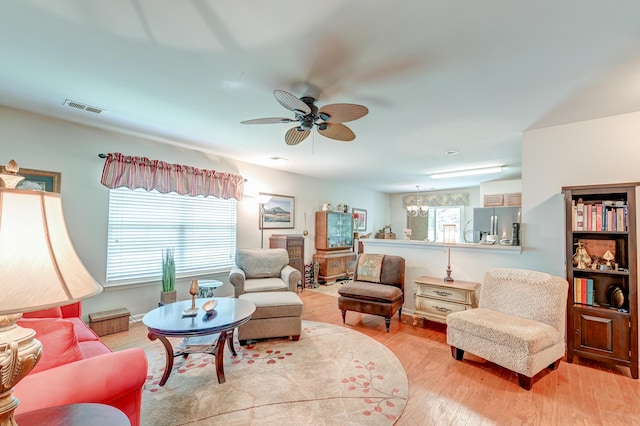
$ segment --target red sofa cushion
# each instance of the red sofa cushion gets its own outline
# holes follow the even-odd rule
[[[20,319],[18,323],[21,327],[32,329],[36,332],[36,338],[42,343],[43,349],[42,355],[40,360],[31,372],[34,373],[83,359],[84,357],[80,349],[74,328],[73,322],[65,319],[38,318]]]
[[[63,318],[62,311],[60,307],[55,307],[53,308],[25,313],[23,313],[22,318]]]

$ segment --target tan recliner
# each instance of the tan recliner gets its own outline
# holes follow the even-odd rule
[[[462,360],[465,350],[517,373],[520,386],[527,390],[531,390],[532,378],[546,367],[556,369],[565,352],[565,330],[568,283],[566,279],[540,272],[518,269],[496,268],[486,272],[480,291],[478,308],[469,310],[451,313],[447,317],[447,342],[451,347],[452,356],[457,360]]]
[[[230,270],[229,280],[234,288],[234,294],[236,298],[245,293],[276,291],[291,291],[296,292],[298,282],[301,280],[301,273],[289,265],[289,257],[286,249],[253,249],[239,248],[236,253],[235,266]]]
[[[399,256],[362,253],[357,257],[353,281],[340,287],[339,291],[338,306],[342,314],[343,323],[346,323],[346,310],[381,316],[385,318],[386,331],[389,332],[391,318],[397,311],[399,321],[401,317],[401,312],[404,300],[405,259]],[[380,260],[379,271],[374,271]]]

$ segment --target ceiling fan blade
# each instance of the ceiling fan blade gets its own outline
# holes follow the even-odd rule
[[[285,137],[285,142],[289,145],[296,145],[303,141],[309,135],[311,131],[307,130],[299,131],[297,127],[293,127],[286,132]]]
[[[246,120],[241,122],[241,124],[266,124],[285,123],[297,121],[288,118],[272,117],[269,118],[265,118]]]
[[[319,115],[325,114],[329,116],[329,119],[323,120],[333,123],[340,123],[352,121],[363,117],[368,114],[369,110],[365,106],[356,104],[339,103],[337,104],[332,104],[326,105],[320,109]]]
[[[326,137],[336,140],[343,141],[351,141],[355,139],[355,135],[351,129],[345,125],[338,123],[323,123],[322,122],[323,126],[318,128],[319,133]],[[326,128],[323,130],[324,124],[326,124]]]
[[[292,111],[301,111],[305,115],[311,113],[311,108],[296,96],[288,92],[281,90],[274,90],[274,96],[279,103],[284,107]]]

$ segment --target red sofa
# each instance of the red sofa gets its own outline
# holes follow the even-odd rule
[[[38,409],[74,403],[102,403],[116,407],[127,415],[132,426],[140,426],[141,399],[143,387],[147,374],[147,359],[143,349],[135,348],[112,352],[81,319],[81,309],[80,302],[67,306],[24,314],[18,325],[35,330],[37,339],[43,344],[43,355],[33,370],[15,386],[13,394],[21,401],[14,414],[18,414]]]

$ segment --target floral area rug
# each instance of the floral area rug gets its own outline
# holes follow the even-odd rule
[[[213,355],[193,354],[187,358],[175,357],[173,370],[164,387],[158,385],[166,361],[162,346],[149,355],[149,374],[144,388],[142,404],[142,425],[149,425],[354,425],[393,425],[400,416],[405,406],[409,391],[406,373],[396,356],[382,344],[358,332],[326,323],[303,321],[303,332],[299,341],[280,339],[265,339],[243,347],[235,343],[239,355],[235,356],[225,347],[224,359],[225,383],[218,384]],[[174,347],[179,341],[173,339]]]

